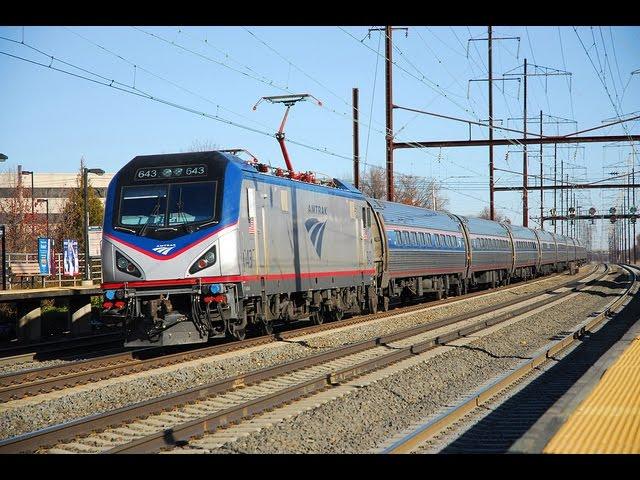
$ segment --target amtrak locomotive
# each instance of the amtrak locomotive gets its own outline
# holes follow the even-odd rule
[[[249,328],[271,333],[274,324],[307,318],[318,324],[351,313],[388,309],[391,297],[409,298],[431,294],[439,298],[450,294],[461,295],[471,287],[502,284],[575,267],[586,262],[586,249],[574,239],[541,231],[373,199],[337,179],[320,181],[312,174],[277,169],[223,151],[137,156],[115,175],[107,191],[102,252],[103,278],[103,320],[124,323],[128,346],[153,345],[158,346],[203,342],[213,337],[244,338]]]

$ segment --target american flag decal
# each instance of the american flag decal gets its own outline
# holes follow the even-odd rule
[[[249,217],[248,222],[249,223],[248,228],[248,233],[251,234],[256,234],[255,219],[254,217]]]

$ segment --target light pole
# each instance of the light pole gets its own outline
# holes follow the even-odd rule
[[[22,170],[21,174],[24,175],[30,175],[31,177],[31,191],[32,215],[31,219],[32,227],[32,235],[34,239],[35,237],[35,231],[34,214],[35,210],[34,195],[34,173],[35,172],[31,171]]]
[[[38,199],[37,198],[36,203],[37,204],[45,203],[46,205],[46,237],[49,238],[49,200],[47,199]]]
[[[104,174],[104,170],[95,168],[93,169],[83,167],[83,185],[84,207],[84,242],[85,264],[85,281],[92,284],[91,275],[91,268],[89,255],[88,234],[89,221],[88,202],[88,174],[93,173],[100,176]]]
[[[1,258],[2,264],[2,290],[6,290],[6,225],[0,225],[0,233],[2,237],[1,240],[2,254]]]
[[[2,264],[1,266],[2,270],[2,289],[6,290],[6,225],[0,225],[1,242],[2,254],[1,258]],[[4,154],[0,153],[0,162],[3,162],[9,158]]]

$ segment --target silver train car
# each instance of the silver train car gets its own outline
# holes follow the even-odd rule
[[[493,286],[569,268],[586,262],[586,250],[571,238],[499,223],[368,198],[350,185],[335,179],[320,183],[312,174],[295,175],[226,153],[212,152],[137,156],[114,176],[108,188],[103,233],[103,322],[124,323],[127,346],[158,346],[204,342],[213,337],[244,338],[248,330],[270,333],[274,324],[309,319],[316,324],[341,318],[346,313],[374,312],[389,308],[390,299],[406,300],[412,297],[459,295],[474,287]]]

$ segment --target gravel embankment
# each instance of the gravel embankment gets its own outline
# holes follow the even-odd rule
[[[586,292],[551,308],[508,326],[488,336],[461,347],[430,358],[425,362],[357,390],[353,393],[248,436],[213,451],[213,453],[363,453],[380,446],[390,437],[407,428],[413,423],[436,413],[444,407],[452,405],[490,379],[517,365],[524,358],[547,344],[560,332],[566,332],[612,300],[612,296],[602,296],[615,293],[605,285],[590,293]]]
[[[107,380],[93,384],[0,405],[0,439],[89,415],[115,409],[127,405],[242,373],[282,363],[342,345],[356,342],[379,335],[390,333],[419,324],[429,323],[449,316],[467,312],[503,302],[515,295],[521,295],[550,288],[566,281],[570,277],[560,276],[547,279],[536,284],[524,285],[508,291],[468,300],[367,324],[361,324],[335,332],[325,332],[260,347],[247,351],[199,360],[176,366],[166,367],[121,378]]]

